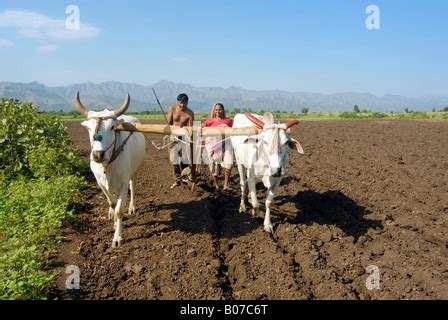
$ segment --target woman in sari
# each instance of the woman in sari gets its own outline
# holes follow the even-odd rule
[[[205,145],[210,161],[210,170],[213,176],[213,179],[215,190],[219,191],[219,177],[221,169],[222,168],[224,172],[224,181],[223,190],[229,189],[229,180],[233,163],[233,151],[230,139],[224,141],[222,136],[217,135],[215,136],[208,136],[205,140]],[[205,127],[232,127],[233,123],[232,119],[226,117],[226,113],[222,103],[215,103],[212,108],[211,113],[211,117],[205,121]]]

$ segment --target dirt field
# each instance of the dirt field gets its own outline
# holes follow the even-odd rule
[[[366,299],[448,299],[448,122],[398,121],[330,121],[326,122],[304,122],[295,127],[292,135],[301,142],[306,153],[302,156],[290,152],[290,162],[273,209],[274,237],[263,231],[262,216],[253,219],[249,214],[238,214],[239,193],[237,169],[233,170],[233,191],[228,194],[212,195],[207,169],[194,193],[186,185],[170,191],[173,180],[166,150],[158,151],[147,142],[147,155],[136,186],[136,215],[126,217],[124,221],[124,246],[112,250],[113,222],[106,220],[108,203],[90,174],[91,185],[85,193],[86,208],[77,214],[80,220],[79,226],[66,229],[64,241],[53,261],[56,269],[63,272],[55,295],[63,299]],[[87,132],[76,122],[67,123],[71,138],[86,158],[89,151]],[[78,265],[81,271],[81,290],[73,292],[65,289],[66,265]],[[380,273],[380,289],[368,290],[366,267],[376,265]],[[259,198],[264,205],[264,191],[260,186]],[[159,143],[162,136],[146,135]]]

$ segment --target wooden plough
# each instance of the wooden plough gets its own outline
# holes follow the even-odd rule
[[[209,136],[223,135],[229,137],[239,135],[255,135],[262,132],[261,128],[254,126],[241,128],[221,127],[203,127],[198,125],[183,127],[160,124],[145,124],[124,122],[124,123],[117,125],[115,129],[117,131],[129,131],[147,133],[152,133],[168,135],[182,136],[186,136],[190,149],[190,154],[193,155],[193,162],[190,155],[190,162],[189,166],[193,182],[191,190],[193,190],[196,182],[196,164],[201,164],[201,149],[202,137]],[[198,160],[194,157],[199,155]]]

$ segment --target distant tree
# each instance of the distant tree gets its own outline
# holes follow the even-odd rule
[[[353,107],[355,113],[360,113],[360,109],[359,109],[358,105],[354,105],[354,109]]]
[[[407,107],[403,110],[407,113],[411,113],[414,112]]]
[[[234,114],[241,113],[241,109],[239,108],[234,108],[234,111],[232,112],[236,113]]]
[[[448,106],[443,109],[441,110],[444,112],[448,112]]]
[[[303,109],[302,107],[301,113],[303,114],[307,114],[309,111],[310,110],[309,107],[304,107]]]
[[[436,108],[434,108],[433,107],[432,112],[436,112]]]

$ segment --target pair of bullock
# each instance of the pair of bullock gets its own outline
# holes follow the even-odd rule
[[[115,231],[112,243],[112,247],[121,246],[123,241],[122,234],[122,218],[129,188],[130,196],[129,214],[135,213],[134,196],[134,187],[137,170],[142,163],[145,152],[145,140],[142,132],[114,131],[117,125],[124,122],[131,122],[138,123],[138,119],[123,115],[129,106],[130,100],[129,94],[126,95],[126,99],[122,106],[116,110],[90,111],[80,102],[79,91],[74,98],[75,105],[78,111],[87,117],[87,121],[82,122],[82,126],[88,127],[91,146],[90,165],[98,184],[106,196],[109,204],[109,219],[114,218]],[[298,142],[289,136],[287,129],[297,124],[299,120],[290,120],[283,124],[275,124],[271,113],[266,112],[263,117],[251,114],[237,114],[234,119],[234,128],[241,128],[255,125],[263,129],[260,134],[250,136],[246,135],[235,136],[231,138],[240,177],[241,197],[240,212],[246,212],[245,198],[247,185],[249,190],[252,207],[252,215],[255,216],[259,207],[255,186],[256,180],[261,180],[268,190],[265,206],[264,230],[273,233],[273,228],[270,217],[270,208],[281,181],[288,159],[287,146],[303,154],[302,148]]]

